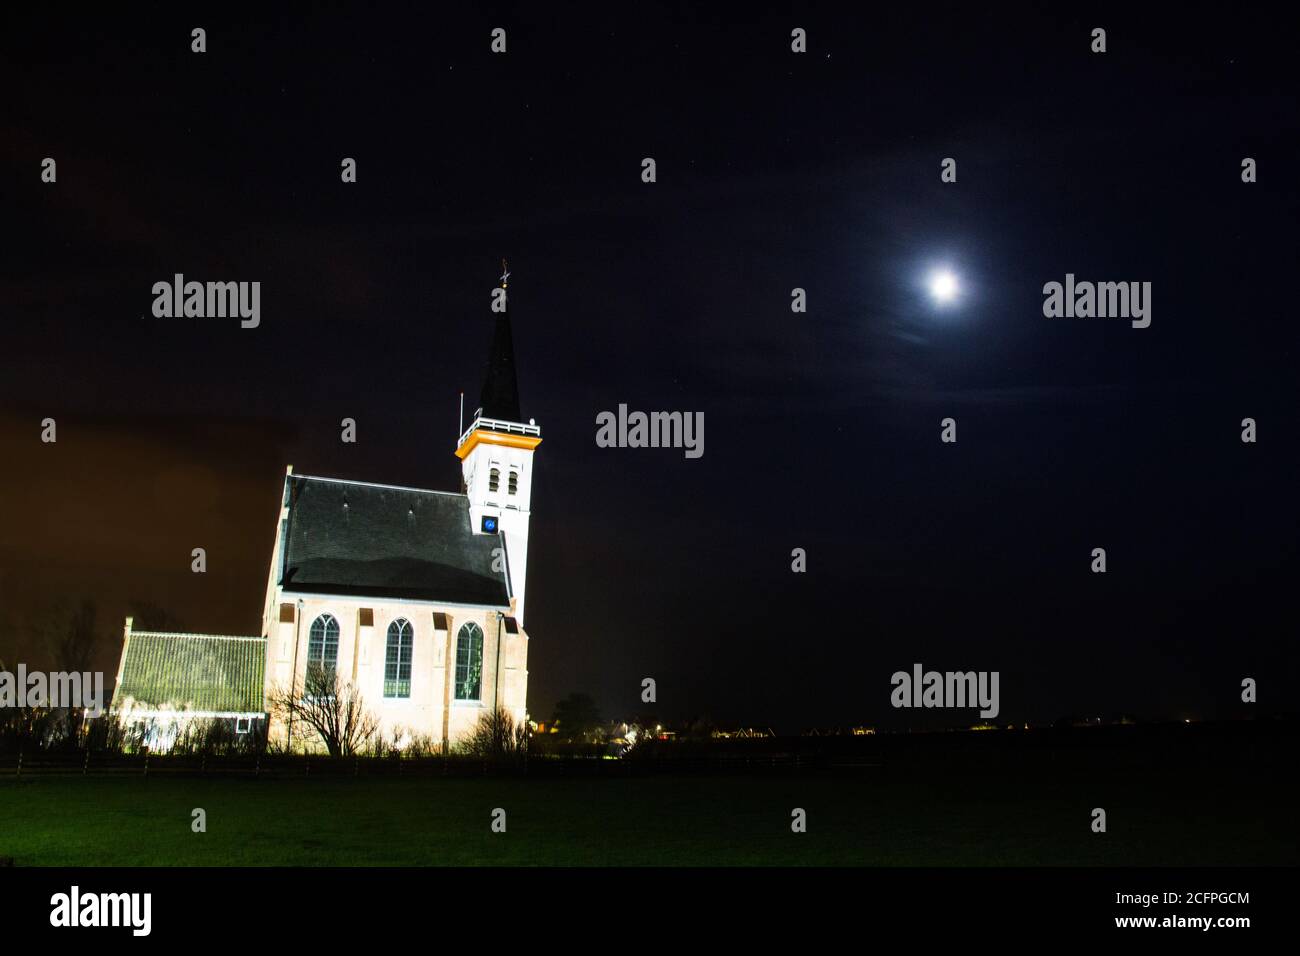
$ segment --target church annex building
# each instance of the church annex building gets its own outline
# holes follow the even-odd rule
[[[136,631],[127,617],[111,714],[151,749],[166,750],[192,720],[228,720],[237,734],[267,730],[271,740],[299,749],[320,743],[305,727],[283,728],[269,704],[286,686],[299,693],[310,665],[331,669],[358,690],[385,740],[424,739],[451,749],[472,730],[482,713],[500,707],[519,725],[526,720],[528,641],[524,620],[533,453],[541,441],[540,427],[521,416],[508,311],[497,313],[480,405],[454,450],[462,465],[463,492],[442,492],[295,474],[287,468],[258,637]]]

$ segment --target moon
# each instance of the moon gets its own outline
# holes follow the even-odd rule
[[[930,292],[935,301],[941,304],[949,303],[955,299],[959,290],[957,278],[951,271],[945,269],[934,272],[931,276],[929,282]]]

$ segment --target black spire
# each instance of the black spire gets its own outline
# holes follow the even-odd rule
[[[497,314],[480,400],[480,417],[516,422],[522,422],[513,350],[512,336],[507,300],[503,311]],[[502,290],[506,289],[508,274],[503,260]]]

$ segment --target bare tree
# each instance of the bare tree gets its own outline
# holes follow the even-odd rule
[[[186,630],[179,619],[173,616],[170,612],[153,602],[142,598],[134,598],[128,604],[128,612],[133,618],[133,631],[180,632]]]
[[[295,687],[273,689],[268,702],[272,710],[292,727],[315,731],[331,756],[344,757],[359,754],[375,736],[379,727],[378,719],[366,709],[362,696],[356,686],[341,679],[334,668],[311,663],[307,669],[301,692]]]
[[[493,757],[512,757],[522,755],[527,749],[528,728],[525,723],[516,724],[509,712],[502,707],[492,711],[485,711],[481,713],[473,730],[462,746],[464,751],[476,756]]]
[[[555,705],[552,721],[562,739],[570,741],[580,741],[595,742],[601,739],[602,718],[594,700],[590,695],[582,692],[572,692]]]
[[[74,606],[64,598],[45,606],[29,619],[28,629],[35,639],[33,646],[41,651],[57,671],[65,673],[89,673],[99,650],[96,604],[88,598],[83,598]],[[84,715],[79,707],[55,707],[52,702],[48,707],[30,708],[23,722],[28,726],[25,734],[30,739],[39,739],[40,746],[51,748],[77,746]]]
[[[89,671],[97,648],[97,608],[94,601],[84,597],[75,608],[71,609],[63,603],[48,609],[36,625],[39,639],[45,650],[53,659],[56,667],[64,672],[80,672]]]

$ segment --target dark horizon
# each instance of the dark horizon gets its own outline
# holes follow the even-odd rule
[[[737,17],[670,4],[569,16],[507,5],[480,12],[258,13],[253,21],[163,8],[130,24],[103,13],[56,25],[6,11],[0,70],[7,96],[0,161],[13,239],[0,271],[0,660],[43,661],[29,628],[53,601],[96,600],[103,635],[96,667],[115,672],[122,616],[140,600],[194,631],[257,634],[285,465],[302,474],[456,491],[458,395],[476,405],[493,326],[488,296],[507,257],[520,412],[538,424],[528,596],[530,711],[541,719],[569,691],[589,691],[608,718],[648,714],[798,729],[864,723],[887,729],[968,722],[947,711],[892,711],[889,675],[911,668],[1000,671],[1002,724],[1079,715],[1214,719],[1296,711],[1293,583],[1298,566],[1296,331],[1289,315],[1298,204],[1288,165],[1298,142],[1288,38],[1212,12],[1172,22],[1157,12],[940,9],[922,16],[803,7]],[[1042,285],[1071,273],[1084,280],[1152,282],[1152,323],[1044,317]],[[261,321],[153,318],[151,286],[178,273],[203,281],[261,281]],[[705,451],[597,448],[595,417],[619,407],[705,413]],[[958,308],[936,310],[921,285],[935,264],[951,264],[964,283]],[[1108,53],[1088,52],[1091,27],[1108,29]],[[509,53],[488,52],[494,26],[508,29]],[[958,419],[958,444],[939,442],[941,418]],[[809,53],[789,52],[793,26],[808,29]],[[208,53],[190,53],[191,27],[208,29]],[[190,548],[207,548],[208,573],[190,573]],[[1242,678],[1258,680],[1259,704],[1240,703]],[[658,704],[640,703],[641,678],[656,678]],[[358,183],[339,182],[342,158],[357,158]],[[958,183],[940,183],[942,158],[958,159]],[[1108,573],[1089,573],[1092,548],[1107,549]],[[342,418],[357,420],[357,444],[338,441]],[[44,156],[58,159],[58,183],[40,182]],[[57,419],[58,444],[40,443],[43,418]],[[1258,421],[1258,443],[1240,442],[1242,418]],[[792,288],[807,289],[808,313],[791,313]],[[1240,181],[1245,156],[1258,159],[1259,182]],[[656,158],[658,182],[640,182],[644,156]],[[790,572],[795,547],[807,549],[808,573]]]

